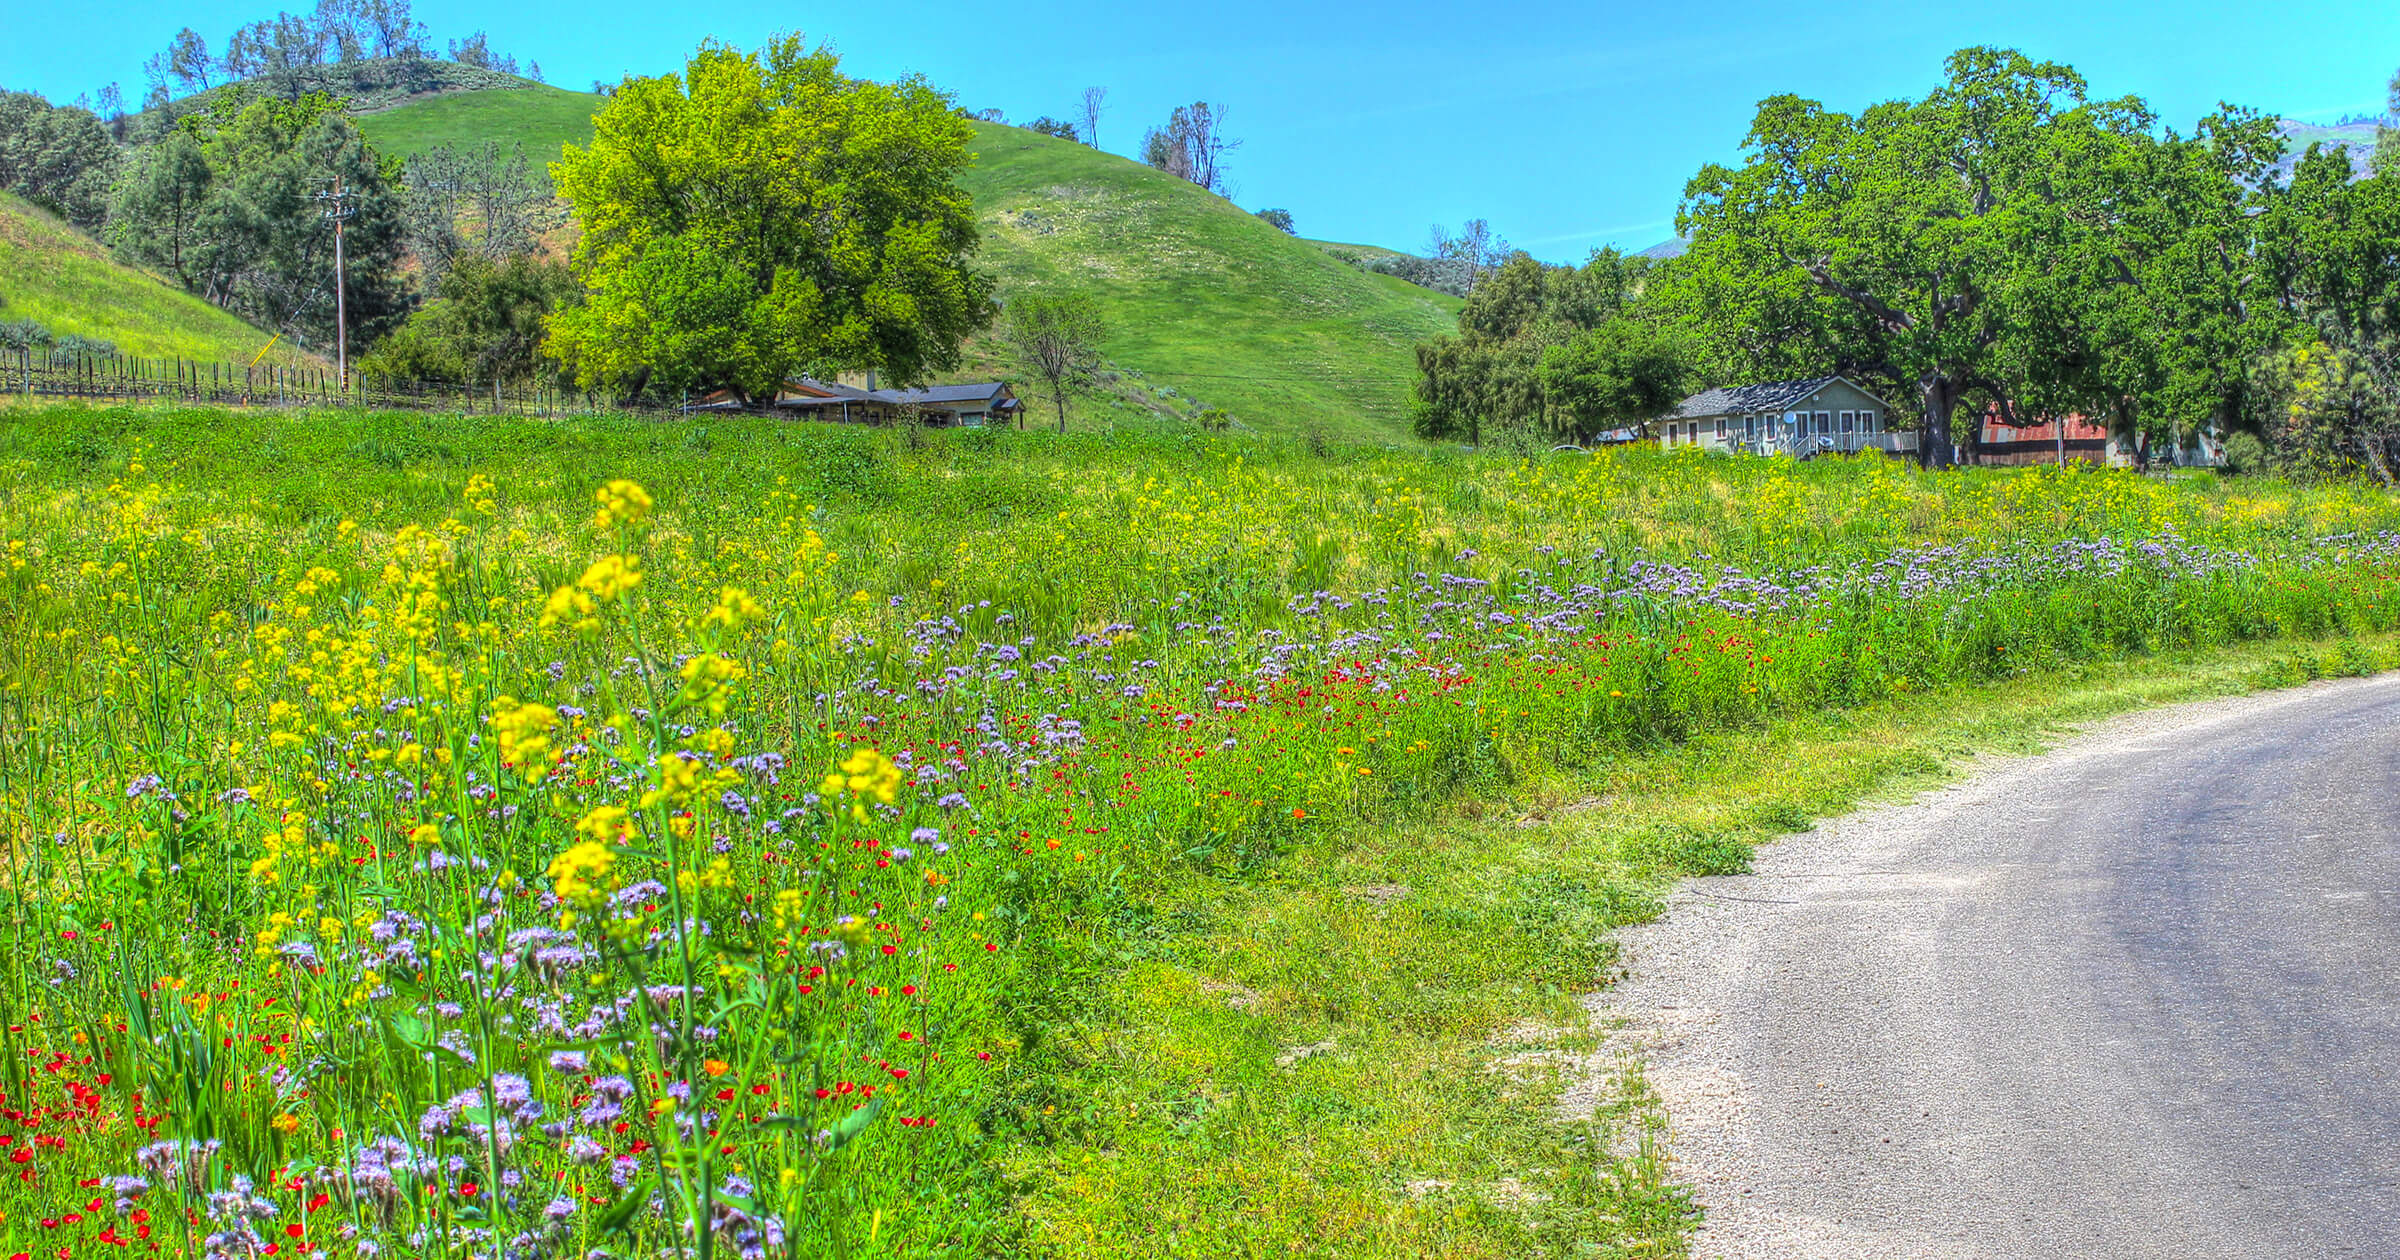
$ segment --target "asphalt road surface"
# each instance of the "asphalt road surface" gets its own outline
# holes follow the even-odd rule
[[[2038,758],[2012,761],[1908,804],[1870,810],[1760,849],[1754,875],[1690,881],[1661,921],[1627,936],[1628,980],[1595,1002],[1645,1054],[1670,1116],[1677,1168],[1708,1212],[1694,1255],[1775,1260],[2400,1257],[2400,678],[2385,676],[2153,712],[2108,723]]]

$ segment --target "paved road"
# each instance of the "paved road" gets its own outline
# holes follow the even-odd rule
[[[2167,710],[2111,723],[2041,758],[2016,761],[1907,805],[1870,810],[1761,850],[1755,875],[1692,882],[1661,921],[1628,938],[1629,980],[1597,1001],[1643,1043],[1675,1128],[1676,1154],[1710,1214],[1694,1255],[1785,1260],[2400,1257],[2400,678],[2385,677]]]

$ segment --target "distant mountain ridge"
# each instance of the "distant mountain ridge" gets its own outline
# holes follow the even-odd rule
[[[2313,144],[2346,151],[2356,171],[2362,176],[2369,172],[2382,124],[2374,120],[2354,121],[2328,125],[2284,118],[2277,121],[2277,131],[2285,140],[2286,148],[2276,168],[2280,177],[2289,178],[2301,158]]]

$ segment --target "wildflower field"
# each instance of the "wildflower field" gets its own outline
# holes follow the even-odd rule
[[[2181,649],[2273,638],[2344,640],[2400,625],[2400,504],[2368,490],[2028,468],[1924,474],[1891,462],[1729,460],[1644,450],[1523,460],[1176,437],[884,433],[776,423],[52,408],[0,412],[0,893],[12,939],[0,962],[0,1255],[581,1256],[1671,1254],[1691,1212],[1643,1142],[1557,1122],[1558,1072],[1500,1070],[1519,1022],[1606,982],[1610,927],[1652,913],[1667,880],[1741,866],[1745,844],[1633,820],[1609,866],[1494,879],[1496,852],[1443,838],[1445,805],[1802,716]],[[1407,835],[1408,886],[1342,857],[1369,835]]]

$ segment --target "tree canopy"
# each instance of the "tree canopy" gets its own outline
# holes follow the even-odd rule
[[[1492,429],[1546,438],[1587,438],[1605,429],[1646,419],[1676,397],[1688,374],[1688,353],[1679,332],[1659,325],[1657,312],[1640,299],[1650,263],[1601,249],[1580,268],[1550,266],[1517,252],[1475,286],[1459,318],[1459,334],[1419,346],[1414,427],[1420,437],[1481,443]]]
[[[875,368],[894,381],[915,382],[958,365],[963,338],[991,323],[992,282],[968,267],[977,239],[970,197],[957,185],[973,130],[947,97],[916,77],[887,85],[847,78],[829,49],[808,50],[795,35],[751,54],[708,43],[690,59],[684,74],[627,80],[600,110],[589,146],[569,146],[551,171],[581,230],[573,265],[589,296],[552,322],[553,349],[588,383],[652,380],[669,387],[730,387],[751,398],[770,397],[790,376]]]
[[[53,106],[38,94],[0,90],[0,189],[16,194],[86,230],[95,229],[105,220],[109,189],[121,159],[107,127],[88,109]]]
[[[2250,239],[2250,221],[2273,189],[2269,172],[2278,142],[2269,123],[2237,110],[2212,115],[2190,139],[2164,129],[2140,99],[2095,101],[2073,69],[1997,48],[1968,48],[1948,58],[1944,83],[1923,99],[1885,102],[1852,117],[1788,94],[1761,103],[1739,167],[1706,166],[1690,183],[1678,227],[1693,240],[1669,287],[1724,375],[1770,377],[1839,372],[1919,402],[1926,422],[1925,456],[1938,458],[1962,400],[2005,421],[2073,412],[2105,416],[2129,439],[2240,411],[2246,357],[2275,335]],[[1979,423],[1960,425],[1971,444]]]
[[[351,213],[344,227],[349,323],[353,345],[363,345],[406,312],[406,292],[397,268],[403,249],[398,197],[383,161],[367,146],[337,100],[314,92],[296,101],[254,99],[237,88],[211,100],[210,109],[184,116],[163,139],[140,150],[115,192],[109,228],[120,252],[169,275],[189,291],[271,329],[292,331],[321,344],[331,342],[335,321],[332,224],[324,198],[339,185]]]
[[[406,382],[460,382],[498,387],[532,379],[544,369],[541,347],[547,317],[574,298],[574,281],[564,264],[522,253],[495,260],[476,255],[463,255],[443,274],[435,295],[361,363],[363,372]]]

